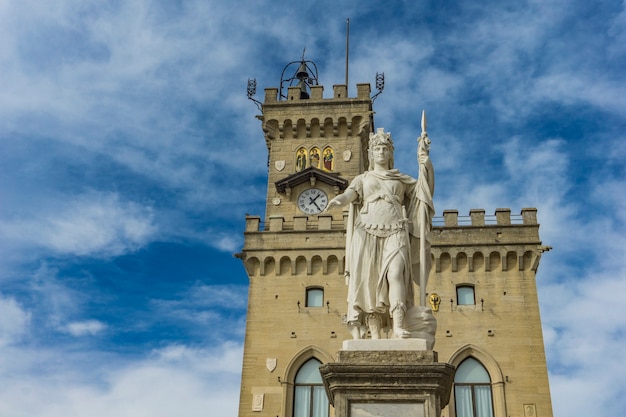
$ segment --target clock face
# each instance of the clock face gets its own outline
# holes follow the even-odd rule
[[[325,192],[319,189],[311,188],[304,191],[299,195],[298,200],[298,206],[303,213],[310,214],[318,214],[323,211],[326,207],[328,203],[328,198]]]

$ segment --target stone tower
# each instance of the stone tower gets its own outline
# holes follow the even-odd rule
[[[356,97],[348,97],[346,85],[333,85],[332,97],[324,98],[323,89],[309,73],[306,61],[301,61],[293,79],[297,85],[266,89],[260,117],[268,151],[268,182],[265,218],[247,215],[244,246],[241,257],[249,277],[249,293],[239,412],[239,416],[286,417],[333,416],[318,370],[319,365],[335,361],[343,341],[351,337],[346,327],[346,288],[344,276],[345,228],[348,213],[338,209],[322,212],[329,200],[343,191],[354,177],[367,169],[367,148],[369,133],[375,129],[370,84],[358,84]],[[520,215],[512,215],[509,209],[497,209],[494,216],[486,216],[484,210],[472,210],[468,216],[459,216],[457,211],[447,210],[434,221],[432,244],[433,263],[427,291],[438,325],[435,347],[441,361],[458,367],[450,402],[441,416],[552,417],[552,412],[535,279],[541,255],[547,248],[541,244],[535,209],[523,209]],[[436,168],[436,149],[434,145],[433,152]]]

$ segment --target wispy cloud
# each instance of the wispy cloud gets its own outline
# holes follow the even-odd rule
[[[241,345],[228,344],[206,349],[196,349],[181,345],[167,346],[153,353],[149,358],[131,363],[112,356],[92,357],[90,379],[84,379],[84,374],[75,371],[63,374],[32,371],[27,357],[37,352],[11,352],[22,367],[11,366],[12,373],[4,372],[0,379],[5,389],[5,398],[0,405],[0,414],[10,416],[29,416],[34,415],[51,417],[88,416],[172,416],[183,410],[190,416],[205,416],[208,410],[217,415],[236,415],[237,407],[240,367],[235,365],[241,361]],[[48,360],[68,362],[62,355],[47,357]]]
[[[20,341],[23,336],[29,331],[28,327],[30,323],[31,314],[27,311],[12,297],[5,297],[0,294],[0,348],[4,346],[14,344]]]
[[[49,201],[50,205],[36,208],[31,208],[28,213],[17,214],[0,221],[0,231],[7,246],[16,246],[30,248],[40,248],[58,255],[95,256],[116,256],[139,247],[148,241],[157,231],[152,222],[153,213],[151,207],[145,207],[132,202],[122,202],[116,193],[89,192],[78,196],[70,196],[53,201]]]
[[[86,335],[95,335],[105,330],[107,326],[103,322],[96,320],[86,320],[84,321],[72,322],[66,325],[63,330],[74,336],[78,337]]]

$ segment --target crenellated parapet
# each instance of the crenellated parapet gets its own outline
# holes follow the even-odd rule
[[[435,272],[449,271],[454,272],[465,270],[469,272],[480,270],[490,271],[537,270],[540,254],[548,248],[541,245],[537,220],[537,210],[533,208],[524,208],[519,215],[512,216],[509,208],[498,208],[492,216],[485,216],[485,211],[481,209],[470,210],[469,216],[459,217],[457,210],[445,210],[442,218],[436,218],[433,222],[434,226],[431,238],[432,244],[432,254],[435,261]]]
[[[348,99],[347,88],[345,84],[333,85],[333,97],[328,99],[324,99],[323,94],[324,87],[320,85],[311,86],[311,93],[310,97],[304,98],[301,97],[301,89],[297,86],[288,87],[288,95],[286,101],[279,101],[278,98],[279,89],[274,87],[265,89],[265,94],[264,105],[282,103],[289,104],[293,104],[299,101],[306,103],[313,103],[321,100],[327,103],[337,103],[338,100],[344,100]],[[370,83],[359,83],[357,86],[357,95],[356,100],[370,100],[371,88]],[[334,102],[328,100],[335,100]]]
[[[522,208],[521,214],[512,216],[510,208],[497,208],[493,216],[485,216],[485,209],[471,209],[468,216],[459,216],[457,210],[444,210],[443,217],[433,219],[433,225],[443,225],[444,227],[467,226],[502,225],[520,224],[531,225],[537,225],[537,208]]]
[[[310,98],[301,98],[301,89],[297,87],[289,87],[286,100],[278,100],[279,88],[266,88],[265,93],[265,100],[262,105],[263,114],[261,118],[268,148],[273,140],[303,139],[312,138],[344,138],[353,137],[366,138],[370,130],[372,112],[370,95],[371,91],[370,84],[357,84],[357,97],[348,97],[346,85],[333,85],[333,98],[323,98],[324,87],[320,85],[312,86]],[[298,111],[294,111],[294,107],[300,107]],[[333,111],[329,112],[330,107]]]
[[[472,209],[468,216],[459,216],[457,210],[444,210],[443,216],[433,218],[433,230],[460,228],[464,231],[468,228],[489,228],[492,234],[495,226],[537,226],[537,208],[522,208],[520,215],[512,215],[510,208],[497,208],[494,214],[486,217],[484,209]],[[327,214],[313,217],[305,216],[295,216],[294,221],[288,222],[281,216],[271,216],[269,224],[262,222],[259,216],[246,215],[246,232],[260,232],[290,230],[332,230],[344,228],[348,213],[344,211],[342,220],[337,220],[335,215]]]
[[[536,208],[524,208],[519,215],[511,215],[511,209],[497,209],[493,215],[485,216],[485,210],[472,209],[468,216],[459,217],[456,210],[445,210],[442,217],[434,218],[431,239],[432,272],[495,272],[536,271],[543,252],[550,249],[540,242]],[[269,273],[279,275],[309,275],[317,273],[342,275],[344,271],[346,213],[341,220],[333,220],[332,215],[310,216],[296,216],[292,222],[287,222],[281,217],[274,217],[264,224],[258,216],[247,216],[244,252],[244,262],[250,276],[263,276]],[[281,259],[275,259],[275,251],[257,251],[246,249],[268,247],[281,247]],[[315,247],[325,248],[312,252]]]

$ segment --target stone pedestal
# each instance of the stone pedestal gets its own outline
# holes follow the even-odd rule
[[[455,368],[451,365],[437,362],[437,353],[431,350],[346,350],[339,351],[338,362],[322,365],[320,370],[329,400],[335,409],[335,417],[397,417],[440,417],[441,409],[448,404]],[[349,343],[349,348],[353,349],[358,348],[358,344]]]

